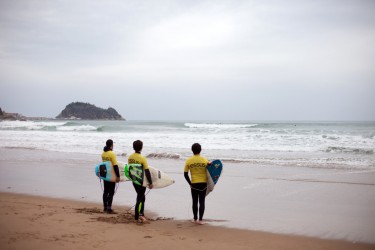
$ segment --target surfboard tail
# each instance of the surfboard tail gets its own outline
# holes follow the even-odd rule
[[[207,185],[207,189],[206,196],[211,192],[215,189],[214,188],[218,181],[222,172],[223,165],[222,164],[220,160],[215,160],[213,161],[212,161],[211,165],[207,166],[207,180],[208,178]]]

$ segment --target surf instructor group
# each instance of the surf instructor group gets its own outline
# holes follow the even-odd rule
[[[206,168],[212,164],[204,157],[200,155],[202,149],[200,143],[194,143],[191,148],[193,155],[186,160],[184,168],[184,176],[190,187],[191,191],[193,216],[194,216],[192,222],[199,225],[204,225],[203,218],[205,210],[205,202],[206,192],[208,187],[207,182],[208,180]],[[113,140],[108,139],[102,153],[101,157],[103,162],[110,161],[116,176],[116,182],[107,181],[104,179],[103,203],[103,211],[107,213],[114,213],[112,206],[113,198],[115,191],[116,183],[120,181],[120,174],[116,157],[116,155],[113,151]],[[128,164],[140,164],[145,176],[147,178],[149,190],[153,188],[153,184],[147,160],[141,153],[143,146],[143,142],[139,140],[133,141],[133,148],[135,152],[128,157]],[[134,188],[137,194],[134,216],[135,222],[140,223],[146,222],[147,220],[144,214],[145,202],[145,195],[146,187],[133,182]],[[191,179],[190,180],[189,173],[190,172]]]

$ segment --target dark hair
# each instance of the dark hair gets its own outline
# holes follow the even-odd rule
[[[200,154],[201,150],[201,145],[199,143],[195,143],[191,146],[193,147],[191,148],[194,154],[195,155]]]
[[[113,140],[109,139],[106,141],[106,145],[103,150],[106,152],[110,150],[111,150],[111,148],[113,145]]]
[[[139,140],[137,140],[133,142],[133,148],[136,152],[140,152],[142,150],[143,146],[143,142]]]

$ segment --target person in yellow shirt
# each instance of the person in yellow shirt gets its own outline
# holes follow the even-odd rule
[[[116,155],[113,151],[113,140],[109,139],[106,142],[106,146],[104,147],[103,152],[101,156],[103,162],[108,161],[110,161],[116,174],[117,178],[116,177],[116,182],[119,182],[120,180],[119,170]],[[104,209],[103,211],[107,213],[115,213],[112,209],[113,195],[114,197],[116,183],[114,182],[104,181],[103,202]]]
[[[205,200],[207,185],[207,176],[206,167],[210,164],[208,160],[200,155],[201,149],[201,145],[198,143],[194,143],[192,146],[192,150],[194,155],[186,160],[184,171],[184,176],[186,180],[189,184],[191,189],[192,201],[192,208],[194,216],[193,222],[202,225],[204,224],[203,219],[205,208]],[[199,221],[198,218],[198,201],[199,203]],[[189,172],[190,170],[191,181],[189,177]]]
[[[143,148],[143,142],[139,140],[133,142],[133,149],[136,151],[128,157],[128,164],[141,164],[143,167],[144,172],[149,184],[148,186],[151,190],[153,188],[151,176],[148,165],[147,160],[144,156],[140,155]],[[135,190],[137,194],[137,196],[135,208],[135,221],[138,222],[142,223],[146,221],[148,221],[147,220],[144,215],[145,201],[145,195],[146,187],[141,186],[143,185],[138,185],[133,182],[133,185]]]

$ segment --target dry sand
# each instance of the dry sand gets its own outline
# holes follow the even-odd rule
[[[168,220],[161,218],[152,221],[148,224],[138,225],[133,222],[133,217],[130,213],[126,212],[128,208],[124,207],[117,208],[118,214],[109,215],[102,213],[100,204],[9,193],[0,193],[1,200],[0,209],[0,249],[102,249],[218,249],[229,249],[233,250],[240,249],[312,249],[316,250],[323,249],[375,249],[375,245],[342,241],[276,234],[212,226],[208,224],[202,226],[196,225],[188,221]]]

